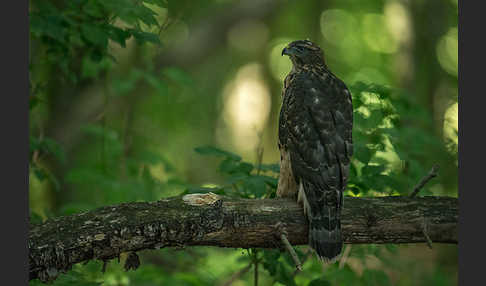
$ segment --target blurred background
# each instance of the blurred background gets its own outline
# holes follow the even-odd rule
[[[254,167],[246,173],[253,177],[256,165],[273,167],[278,162],[277,127],[283,80],[292,67],[289,58],[280,56],[283,47],[293,40],[309,39],[322,47],[328,67],[351,89],[355,111],[355,154],[347,196],[406,195],[434,164],[440,165],[440,173],[419,194],[457,197],[458,59],[457,0],[286,1],[258,0],[239,1],[227,0],[190,1],[186,0],[105,0],[101,1],[81,0],[31,0],[29,11],[30,30],[29,61],[30,93],[30,148],[29,201],[32,222],[40,222],[50,217],[70,214],[120,202],[149,201],[194,191],[209,190],[224,192],[232,173],[226,172],[220,163],[220,149],[236,154]],[[97,282],[110,285],[253,285],[254,269],[248,267],[251,255],[261,255],[264,262],[259,269],[259,285],[352,285],[457,285],[457,245],[410,245],[347,245],[343,262],[324,267],[312,256],[304,263],[304,272],[294,275],[291,261],[283,254],[274,257],[277,264],[270,264],[272,252],[251,253],[246,250],[199,247],[141,252],[141,268],[125,273],[121,265],[113,260],[102,275],[102,262],[95,261],[74,267],[70,273],[56,280],[55,285]],[[266,176],[275,180],[263,186],[263,193],[241,181],[248,192],[240,196],[257,198],[273,194],[277,173],[269,172]],[[308,247],[300,246],[301,253],[305,256]]]

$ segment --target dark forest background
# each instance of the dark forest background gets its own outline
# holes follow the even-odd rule
[[[284,46],[294,40],[307,38],[321,45],[329,68],[347,84],[353,94],[355,154],[346,196],[407,195],[418,181],[437,163],[441,172],[419,194],[457,197],[458,56],[457,0],[287,1],[177,0],[54,0],[31,0],[29,10],[30,33],[29,56],[29,123],[30,145],[29,203],[32,223],[38,223],[51,217],[71,214],[121,202],[149,201],[190,192],[211,192],[249,198],[274,197],[278,172],[277,126],[283,80],[291,67],[291,62],[280,54]],[[227,285],[233,275],[244,269],[230,285],[252,285],[255,273],[250,263],[259,260],[259,285],[457,285],[457,245],[435,245],[431,250],[425,244],[407,245],[345,245],[342,263],[323,266],[313,255],[306,259],[303,272],[293,276],[293,263],[286,253],[272,251],[194,247],[145,251],[140,253],[141,265],[137,271],[124,272],[122,264],[113,260],[101,274],[102,262],[92,261],[85,265],[78,265],[55,281],[54,285]],[[298,246],[299,254],[306,257],[307,246]]]

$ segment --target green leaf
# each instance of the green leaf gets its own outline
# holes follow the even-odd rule
[[[55,285],[58,286],[78,285],[79,286],[99,286],[103,284],[103,282],[96,282],[88,280],[85,275],[80,273],[72,270],[68,272],[69,273],[59,275],[59,276],[55,281]]]
[[[105,53],[99,49],[96,48],[92,50],[90,54],[90,59],[93,61],[98,63],[99,62],[102,60]]]
[[[82,78],[94,78],[98,76],[103,70],[107,70],[110,66],[110,61],[106,58],[105,60],[96,62],[91,59],[91,57],[85,56],[82,61],[82,71],[81,69]]]
[[[389,244],[384,244],[385,248],[390,252],[394,254],[396,254],[398,251],[398,246],[396,244],[392,244],[388,243]]]
[[[93,169],[89,168],[79,168],[77,169],[73,169],[68,172],[65,177],[65,181],[69,183],[84,184],[90,184],[94,182],[100,182],[104,180],[105,180],[105,176],[102,174]]]
[[[264,269],[268,271],[272,277],[273,276],[277,273],[277,268],[280,262],[278,260],[281,254],[279,250],[265,250],[267,249],[263,250],[263,265]]]
[[[276,163],[274,164],[261,164],[260,166],[260,170],[265,171],[270,171],[275,173],[279,173],[280,171],[280,164]]]
[[[56,41],[65,42],[65,36],[67,35],[66,22],[59,12],[59,14],[47,14],[32,13],[30,16],[30,22],[31,32],[37,36],[47,36],[51,38]]]
[[[40,140],[32,136],[30,136],[29,142],[29,146],[30,152],[32,152],[36,150],[38,150],[47,154],[53,155],[59,162],[64,163],[66,162],[66,156],[63,147],[53,139],[46,137]]]
[[[88,1],[83,5],[82,6],[82,11],[88,15],[89,15],[95,18],[102,18],[105,16],[103,6],[97,1]]]
[[[145,73],[144,76],[145,80],[154,88],[157,90],[158,94],[164,96],[168,95],[168,87],[166,83],[165,82],[149,73]]]
[[[55,175],[53,173],[49,172],[48,173],[48,177],[53,186],[53,187],[56,192],[60,192],[61,190],[61,185],[59,181]]]
[[[363,144],[361,143],[356,143],[356,140],[355,142],[354,149],[354,153],[353,157],[363,163],[366,164],[370,161],[373,156],[375,152],[371,150]]]
[[[87,41],[95,45],[106,47],[108,43],[108,38],[109,34],[103,29],[98,26],[86,23],[81,24],[81,30],[82,34]]]
[[[128,31],[124,30],[114,26],[111,26],[109,30],[108,31],[109,38],[114,41],[118,43],[121,47],[125,48],[126,46],[126,40],[132,36],[132,34]]]
[[[236,161],[240,161],[242,158],[239,156],[235,154],[215,147],[209,146],[200,146],[202,147],[197,147],[193,150],[198,153],[202,155],[222,156],[225,157],[229,158]]]
[[[139,79],[139,75],[134,71],[133,71],[129,74],[128,78],[114,78],[113,77],[111,87],[112,85],[114,95],[116,96],[125,95],[134,90]]]
[[[266,192],[266,186],[265,182],[261,177],[251,176],[245,181],[244,180],[244,184],[248,191],[248,193],[256,195],[255,196],[255,197],[259,197],[263,196]]]
[[[390,285],[390,281],[388,277],[385,272],[379,270],[365,269],[362,275],[362,278],[366,285],[374,286],[375,285]]]
[[[380,175],[385,169],[385,166],[383,165],[371,165],[367,164],[369,165],[364,166],[361,170],[363,176],[372,177]]]
[[[366,193],[369,189],[366,185],[360,182],[355,182],[355,179],[349,182],[347,188],[350,189],[353,194],[357,195],[361,193]]]
[[[37,166],[32,166],[31,168],[35,175],[40,181],[44,181],[47,178],[52,185],[55,191],[60,191],[60,184],[57,178],[47,169]]]
[[[167,8],[168,6],[168,4],[166,0],[143,0],[143,2],[156,5],[163,8]]]
[[[149,8],[143,5],[137,5],[137,6],[133,8],[133,12],[139,20],[146,24],[149,27],[158,25],[157,19],[154,17],[158,14]]]
[[[94,124],[87,124],[83,126],[82,125],[81,130],[89,134],[93,135],[97,137],[103,137],[111,141],[118,141],[119,139],[118,133],[114,130],[98,125]]]
[[[250,173],[253,169],[253,165],[249,163],[236,161],[232,158],[231,157],[227,157],[226,159],[221,162],[219,169],[221,172],[229,174],[242,174],[249,175]]]
[[[184,86],[192,86],[194,82],[192,78],[188,73],[183,70],[179,68],[173,67],[169,67],[162,70],[162,74],[172,80]]]
[[[332,284],[337,285],[361,285],[360,280],[360,279],[354,271],[346,264],[341,269],[337,269],[331,273],[330,272],[327,276],[331,280]],[[382,285],[380,284],[375,284],[378,285]]]
[[[316,279],[315,279],[310,282],[309,282],[308,286],[331,286],[331,283],[328,281],[324,279],[320,278]]]
[[[259,175],[257,176],[262,179],[269,187],[273,188],[277,188],[278,182],[278,178],[270,177],[271,176]]]
[[[134,156],[139,164],[141,162],[148,164],[156,164],[161,163],[164,167],[166,172],[173,172],[175,169],[174,165],[164,156],[155,152],[148,151],[146,150],[141,151],[141,152]]]
[[[38,97],[39,96],[29,96],[29,110],[31,110],[36,107],[39,103],[40,101]]]
[[[29,220],[31,224],[39,224],[43,222],[43,220],[41,216],[36,213],[31,211],[29,215]]]
[[[277,272],[275,276],[276,281],[277,281],[287,286],[296,286],[296,284],[294,278],[292,274],[292,271],[286,269],[286,267],[284,267],[284,264],[280,263],[277,268]]]
[[[133,35],[137,41],[137,42],[141,44],[146,42],[150,42],[156,44],[160,44],[160,39],[158,35],[153,33],[144,32],[132,29],[130,31]]]
[[[48,176],[46,172],[42,169],[37,167],[34,167],[32,168],[35,175],[38,179],[40,181],[41,181],[45,180]]]

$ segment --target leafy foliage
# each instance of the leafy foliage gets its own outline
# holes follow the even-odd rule
[[[276,175],[279,169],[277,164],[259,164],[256,166],[251,163],[242,161],[242,159],[239,155],[210,146],[196,148],[195,151],[203,155],[211,155],[223,158],[219,167],[219,171],[227,177],[224,186],[212,188],[208,188],[205,190],[224,195],[235,196],[246,198],[255,198],[274,197],[278,181]],[[187,193],[201,192],[201,188],[188,188]]]
[[[243,198],[274,198],[280,169],[271,151],[252,162],[248,153],[231,147],[230,140],[219,133],[219,122],[228,120],[225,116],[226,90],[236,70],[252,61],[264,66],[265,73],[275,73],[264,55],[274,52],[274,43],[283,43],[294,37],[322,39],[328,63],[348,84],[353,95],[354,115],[354,153],[346,196],[406,195],[432,165],[438,163],[445,174],[432,181],[421,191],[421,195],[457,195],[457,142],[437,132],[437,118],[433,108],[421,98],[432,95],[434,84],[457,87],[457,77],[440,75],[434,68],[438,64],[435,56],[419,52],[436,50],[435,31],[416,44],[415,73],[414,90],[388,87],[405,86],[394,79],[390,63],[395,55],[376,51],[381,46],[369,42],[368,20],[386,18],[389,11],[413,11],[402,5],[371,1],[357,5],[342,2],[285,4],[272,21],[244,19],[227,31],[227,41],[213,40],[208,30],[201,34],[193,33],[212,25],[194,24],[204,15],[225,14],[232,1],[202,1],[197,5],[187,0],[103,0],[43,1],[31,0],[29,12],[30,38],[30,94],[29,101],[30,127],[29,150],[31,223],[39,223],[51,216],[67,215],[114,203],[142,200],[148,201],[185,193],[208,192]],[[101,285],[215,285],[232,276],[240,266],[259,266],[261,284],[278,285],[427,285],[450,285],[454,280],[455,263],[453,250],[442,258],[435,258],[433,271],[429,273],[415,261],[407,266],[403,254],[407,247],[393,245],[352,245],[346,263],[322,266],[305,247],[295,247],[304,265],[304,273],[295,274],[293,261],[287,253],[276,249],[254,249],[234,251],[229,249],[187,248],[182,251],[171,249],[141,253],[142,267],[133,272],[125,272],[120,264],[112,262],[102,274],[102,261],[92,261],[85,265],[75,265],[71,271],[61,276],[52,284]],[[188,68],[173,64],[161,66],[156,60],[169,48],[176,50],[192,47],[180,47],[181,38],[204,35],[210,51]],[[339,42],[332,42],[334,26],[328,25],[316,35],[309,36],[316,22],[336,17]],[[277,94],[283,83],[266,75],[262,78],[273,94]],[[269,123],[263,145],[275,147],[275,132]],[[404,270],[413,268],[420,279],[413,281],[396,277]],[[363,19],[363,28],[345,31]],[[242,274],[239,280],[252,281],[252,275]],[[272,101],[271,113],[279,103],[276,96]],[[258,49],[258,37],[266,44]],[[353,72],[364,67],[368,72]],[[419,65],[425,57],[431,61]],[[200,148],[201,142],[213,142]],[[411,26],[423,27],[419,22]],[[30,285],[41,284],[35,280]]]
[[[154,11],[143,3],[147,3],[166,8],[167,4],[163,1],[133,1],[127,0],[113,1],[80,0],[82,1],[63,1],[60,8],[48,1],[33,1],[29,15],[31,36],[41,40],[46,46],[47,61],[57,64],[71,81],[78,81],[76,73],[72,69],[74,59],[81,53],[95,62],[100,62],[105,58],[115,59],[110,53],[108,48],[109,40],[117,43],[122,47],[126,47],[126,41],[133,37],[139,44],[148,43],[161,44],[158,35],[152,32],[147,32],[152,28],[161,28]]]

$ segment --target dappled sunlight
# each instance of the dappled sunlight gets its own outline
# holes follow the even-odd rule
[[[341,46],[345,46],[350,44],[354,40],[352,36],[354,35],[353,33],[359,25],[355,17],[350,13],[343,10],[337,9],[330,9],[322,12],[320,19],[320,25],[322,34],[326,40],[330,42],[335,45]]]
[[[448,32],[440,39],[437,45],[437,58],[442,68],[450,74],[457,77],[458,67],[458,28],[450,28]]]
[[[361,38],[361,30],[359,22],[356,16],[344,10],[338,9],[329,9],[322,12],[320,16],[320,28],[323,38],[332,45],[323,46],[324,52],[326,58],[331,57],[340,61],[343,61],[348,64],[357,65],[361,60],[363,53],[363,44]]]
[[[349,82],[352,83],[359,82],[359,81],[367,83],[376,83],[386,85],[390,84],[390,80],[380,71],[376,69],[367,67],[361,69],[355,73],[351,74],[349,77]]]
[[[363,31],[363,36],[366,43],[373,51],[384,53],[393,53],[397,51],[398,46],[398,42],[396,38],[392,36],[388,28],[385,17],[381,14],[369,13],[364,16],[362,21]]]
[[[52,193],[47,191],[52,188],[47,180],[41,180],[35,175],[35,171],[31,170],[29,172],[29,208],[31,212],[34,212],[38,215],[43,219],[47,219],[47,215],[46,212],[51,212],[53,205],[53,197]]]
[[[261,65],[256,63],[252,63],[244,66],[239,70],[234,80],[229,83],[225,88],[223,92],[224,107],[222,114],[223,130],[217,130],[217,139],[221,144],[228,145],[224,143],[230,141],[233,146],[242,152],[253,150],[258,146],[260,140],[259,137],[265,125],[269,115],[271,104],[270,92],[262,77]],[[225,137],[230,135],[230,139]]]
[[[458,103],[454,103],[447,109],[444,115],[444,124],[443,131],[444,137],[446,140],[450,140],[456,144],[458,144],[458,138],[457,134],[458,130]]]
[[[390,1],[385,4],[384,11],[385,22],[388,30],[395,40],[401,43],[407,43],[411,41],[413,36],[410,19],[410,15],[404,5],[397,1]]]
[[[402,161],[396,152],[388,136],[384,136],[383,141],[385,147],[383,151],[377,151],[375,156],[377,157],[375,158],[380,158],[386,161],[388,165],[384,172],[384,174],[388,174],[393,170],[399,170],[403,168],[402,164],[403,162]],[[400,193],[396,193],[397,196]]]
[[[433,165],[440,165],[439,175],[421,188],[417,201],[428,195],[458,197],[458,90],[458,1],[406,1],[400,0],[368,1],[249,1],[217,0],[200,2],[172,1],[56,1],[55,5],[37,1],[29,1],[29,199],[30,224],[54,217],[67,216],[103,207],[102,212],[123,203],[122,208],[147,206],[155,212],[145,220],[96,222],[112,230],[116,227],[121,238],[115,248],[98,249],[108,237],[94,233],[94,261],[73,265],[71,270],[57,269],[58,264],[31,265],[39,279],[55,270],[60,275],[54,284],[159,285],[397,285],[453,285],[457,279],[457,244],[443,247],[432,231],[434,250],[429,251],[425,243],[415,246],[374,244],[395,241],[391,232],[384,237],[366,237],[362,245],[345,245],[341,262],[323,265],[305,244],[294,247],[303,263],[303,271],[297,275],[289,255],[270,245],[270,249],[214,248],[216,239],[222,245],[248,247],[217,226],[211,230],[184,215],[165,223],[179,197],[187,194],[212,192],[230,199],[265,199],[274,204],[280,174],[279,123],[284,79],[292,69],[292,62],[281,52],[292,40],[309,39],[322,49],[327,67],[348,86],[353,98],[353,147],[343,209],[353,209],[346,201],[364,202],[369,197],[408,196]],[[141,266],[135,271],[125,271],[127,258],[135,244]],[[39,264],[51,248],[33,236],[32,240]],[[367,226],[374,227],[381,216],[366,208]],[[77,227],[56,234],[57,240],[64,243],[70,234],[77,235]],[[333,112],[323,125],[332,124],[340,115]],[[400,242],[417,241],[412,230]],[[323,88],[326,97],[333,97],[333,89]],[[114,260],[96,255],[97,251],[109,254]],[[311,154],[314,145],[298,151]],[[235,223],[244,223],[235,209]],[[220,201],[210,209],[228,206]],[[297,89],[296,96],[305,96],[305,91]],[[65,249],[78,249],[76,244]]]

